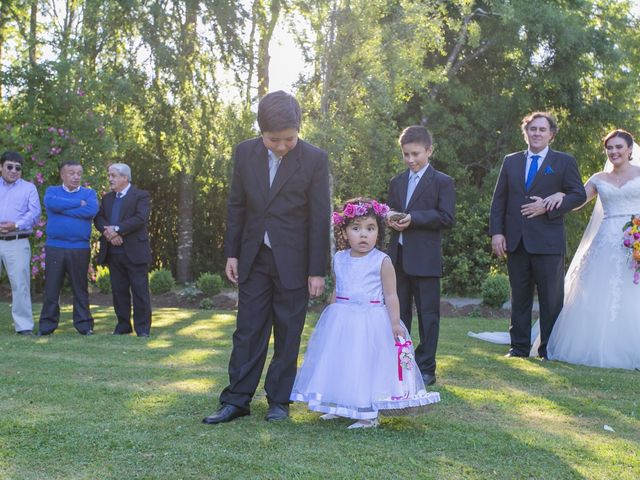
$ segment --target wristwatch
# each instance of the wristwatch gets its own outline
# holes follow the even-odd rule
[[[120,227],[116,225],[115,227],[114,225],[114,230],[115,232],[119,232],[120,231]]]

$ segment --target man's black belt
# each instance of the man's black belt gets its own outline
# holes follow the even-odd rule
[[[0,241],[8,241],[27,238],[31,235],[27,233],[23,233],[25,234],[20,234],[8,236],[0,236]]]

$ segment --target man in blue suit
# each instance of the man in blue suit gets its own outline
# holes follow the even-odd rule
[[[494,192],[490,214],[490,232],[493,252],[500,257],[506,256],[512,295],[512,306],[510,332],[512,346],[506,356],[513,357],[528,357],[531,346],[531,322],[534,286],[537,290],[540,309],[540,332],[541,342],[537,353],[540,358],[547,359],[546,345],[556,320],[563,306],[564,294],[564,257],[566,246],[564,215],[586,201],[586,195],[575,158],[569,154],[552,150],[549,146],[558,131],[557,122],[551,114],[544,112],[535,112],[522,119],[522,130],[529,149],[508,155],[504,159]],[[559,208],[547,211],[544,202],[545,197],[562,191],[565,195]]]

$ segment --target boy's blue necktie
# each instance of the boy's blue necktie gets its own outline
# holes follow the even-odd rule
[[[541,158],[540,155],[533,155],[531,158],[531,163],[527,175],[525,185],[528,191],[538,170],[538,160]]]

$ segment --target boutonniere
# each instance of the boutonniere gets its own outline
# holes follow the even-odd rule
[[[555,173],[553,169],[548,165],[544,171],[544,175],[549,175]]]

